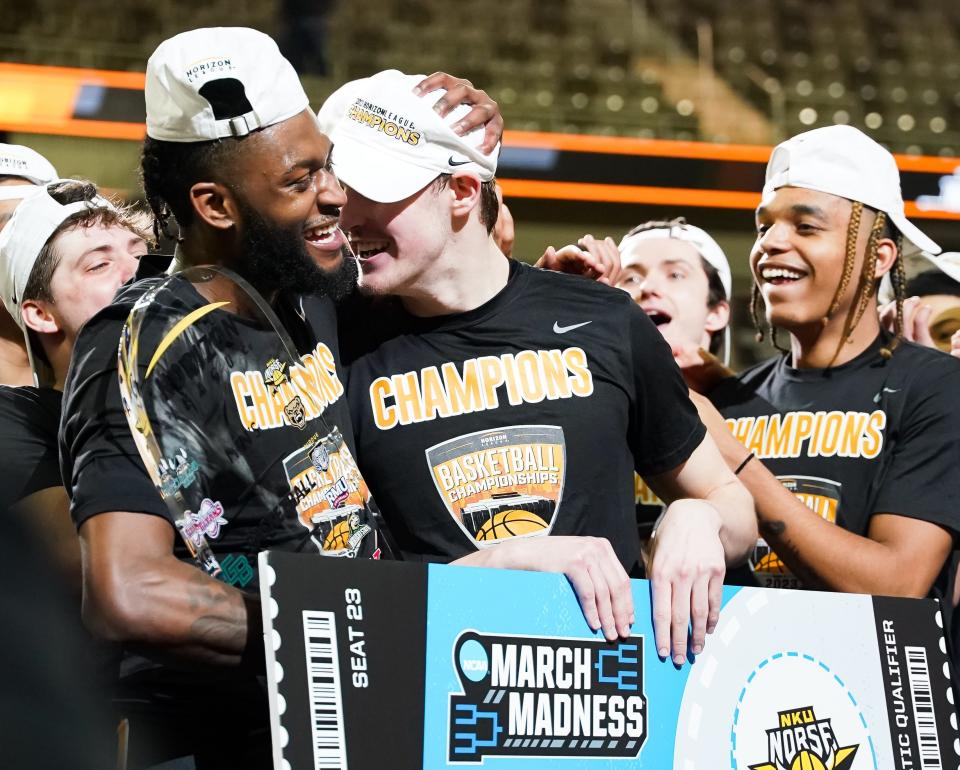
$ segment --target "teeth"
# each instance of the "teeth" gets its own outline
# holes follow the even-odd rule
[[[788,269],[782,268],[762,268],[761,275],[764,280],[771,280],[781,278],[793,280],[797,280],[803,278],[803,273]]]
[[[330,239],[333,235],[337,228],[337,223],[335,222],[327,226],[312,228],[305,233],[306,239],[318,241]]]
[[[380,252],[385,251],[389,244],[389,241],[383,240],[355,239],[351,238],[351,246],[358,257],[364,258]]]

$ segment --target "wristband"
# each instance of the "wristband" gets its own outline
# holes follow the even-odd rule
[[[734,472],[734,476],[738,476],[745,467],[755,456],[755,455],[752,451],[739,465]]]

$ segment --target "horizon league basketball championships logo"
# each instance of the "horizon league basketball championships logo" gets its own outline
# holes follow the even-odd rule
[[[847,770],[851,768],[858,749],[858,744],[841,747],[834,733],[830,718],[817,719],[812,706],[778,712],[778,727],[767,730],[769,762],[749,766],[751,770]]]
[[[533,757],[578,757],[635,758],[647,738],[647,709],[643,686],[643,636],[635,636],[616,644],[584,639],[487,635],[468,630],[460,635],[454,645],[454,663],[463,692],[450,694],[449,713],[448,758],[451,763],[477,763],[489,756]]]

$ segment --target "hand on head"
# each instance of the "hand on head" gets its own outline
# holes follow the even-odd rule
[[[424,95],[442,88],[445,92],[433,106],[442,118],[458,106],[466,104],[472,106],[472,110],[451,127],[459,136],[464,136],[480,126],[484,126],[484,140],[479,149],[485,153],[490,153],[499,143],[503,133],[504,123],[497,104],[481,89],[477,89],[469,81],[441,72],[436,72],[423,79],[413,90],[418,95]]]
[[[614,285],[619,277],[621,266],[620,255],[616,242],[610,237],[598,240],[588,233],[574,245],[568,245],[558,250],[550,245],[535,265],[540,268],[580,275],[608,285]]]

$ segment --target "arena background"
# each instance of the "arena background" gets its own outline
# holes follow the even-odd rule
[[[756,346],[746,312],[749,281],[746,263],[765,162],[773,143],[808,128],[840,122],[859,126],[898,155],[909,214],[948,251],[960,249],[960,3],[942,0],[774,0],[510,0],[482,3],[471,0],[215,0],[200,4],[190,0],[10,0],[0,14],[0,141],[28,144],[49,158],[63,175],[88,177],[129,200],[140,196],[136,170],[143,123],[142,75],[149,54],[163,38],[197,26],[246,25],[271,33],[300,72],[315,109],[337,84],[390,67],[420,74],[442,69],[469,79],[499,100],[507,126],[499,176],[517,224],[516,256],[533,262],[547,245],[561,246],[586,233],[616,237],[641,220],[681,215],[711,231],[729,255],[735,278],[735,362],[743,365],[769,352]]]

